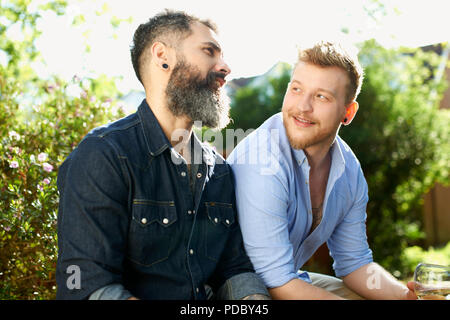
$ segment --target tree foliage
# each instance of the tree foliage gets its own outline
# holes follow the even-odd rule
[[[287,84],[290,78],[290,65],[283,63],[274,68],[266,77],[268,78],[263,82],[255,84],[251,82],[246,86],[239,89],[233,96],[230,113],[232,121],[227,129],[255,129],[261,125],[264,121],[274,114],[281,111],[282,103]]]
[[[437,69],[440,57],[433,52],[426,53],[419,49],[406,49],[390,50],[382,48],[373,41],[367,41],[361,48],[360,58],[365,70],[366,77],[359,98],[360,109],[352,125],[341,129],[341,135],[353,149],[361,162],[369,186],[368,223],[369,239],[374,252],[375,259],[393,270],[402,270],[401,252],[408,246],[420,243],[424,236],[422,221],[422,196],[437,181],[448,184],[450,161],[450,149],[449,114],[448,110],[439,110],[439,103],[446,85],[443,79],[434,80],[433,76]]]

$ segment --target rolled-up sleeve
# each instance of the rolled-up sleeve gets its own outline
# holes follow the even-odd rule
[[[270,296],[265,286],[261,280],[258,275],[252,272],[245,273],[241,273],[234,276],[227,280],[220,288],[217,293],[217,300],[239,300],[244,298],[248,296],[257,294],[262,295],[269,297]]]
[[[126,300],[132,297],[132,295],[129,291],[125,289],[123,285],[119,284],[110,284],[97,290],[89,296],[89,300]]]
[[[367,183],[360,168],[358,175],[357,184],[355,187],[356,192],[349,210],[335,229],[327,243],[330,250],[330,254],[334,261],[333,268],[337,277],[343,277],[365,265],[373,261],[372,252],[368,244],[366,230],[366,208],[368,200],[368,190]]]
[[[231,165],[235,179],[238,215],[244,241],[245,248],[257,274],[262,278],[266,286],[270,288],[281,286],[298,276],[294,270],[293,248],[289,239],[287,209],[289,202],[287,184],[280,176],[282,168],[278,168],[274,174],[261,174],[262,165],[255,164],[242,164],[233,157],[228,159]]]

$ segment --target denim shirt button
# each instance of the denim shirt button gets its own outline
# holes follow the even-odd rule
[[[227,223],[225,224],[230,224],[230,222],[227,218],[225,222]]]
[[[188,210],[187,212],[190,216],[193,212],[191,210]]]
[[[218,223],[218,218],[214,218],[214,222],[217,223]]]
[[[201,173],[197,173],[197,178],[201,178],[202,176],[202,174]]]
[[[142,224],[146,224],[147,223],[147,219],[146,218],[142,218],[141,221]]]
[[[192,249],[189,250],[190,255],[193,255],[194,254],[194,250]]]
[[[166,218],[165,218],[162,220],[163,224],[168,224],[169,222],[170,221]]]
[[[182,171],[184,172],[181,172],[181,176],[184,177],[186,176],[186,172]]]

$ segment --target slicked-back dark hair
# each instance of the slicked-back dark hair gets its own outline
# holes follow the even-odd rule
[[[217,33],[217,28],[215,24],[209,20],[202,20],[194,16],[188,14],[182,11],[175,11],[167,9],[166,10],[149,19],[149,21],[143,24],[139,25],[134,34],[133,43],[130,49],[132,62],[134,70],[139,81],[143,84],[140,69],[143,62],[143,54],[147,48],[151,46],[156,41],[163,41],[167,46],[176,47],[180,40],[184,39],[192,33],[191,25],[195,22],[200,22],[212,30]]]

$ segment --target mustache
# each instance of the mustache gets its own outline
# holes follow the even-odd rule
[[[219,78],[225,81],[225,74],[221,72],[210,71],[207,75],[202,84],[205,87],[211,87],[216,88],[216,79]]]

